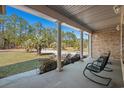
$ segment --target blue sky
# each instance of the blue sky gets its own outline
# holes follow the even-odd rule
[[[29,22],[31,24],[33,24],[37,22],[41,22],[44,27],[55,28],[56,28],[56,23],[48,20],[41,17],[36,16],[23,11],[13,8],[9,6],[7,6],[6,9],[6,14],[10,16],[10,15],[15,14],[23,18]],[[66,32],[69,31],[67,32],[72,32],[73,31],[79,39],[80,37],[80,32],[74,29],[70,28],[66,26],[62,26],[62,30]],[[84,32],[84,36],[85,40],[87,37]]]

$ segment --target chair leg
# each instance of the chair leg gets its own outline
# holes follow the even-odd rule
[[[112,79],[107,77],[100,76],[91,71],[90,70],[91,73],[98,77],[109,80],[107,84],[105,85],[108,86]]]
[[[110,83],[112,79],[110,78],[104,77],[97,75],[91,71],[90,72],[96,76],[104,79],[108,79],[109,81],[108,80],[107,84],[101,83],[94,80],[90,78],[85,74],[86,68],[85,68],[83,72],[83,75],[88,79],[93,82],[101,85],[108,86]]]

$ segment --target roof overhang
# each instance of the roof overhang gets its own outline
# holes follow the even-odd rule
[[[63,25],[65,25],[77,30],[84,31],[91,33],[93,32],[87,28],[86,27],[81,25],[74,21],[70,19],[65,16],[64,16],[57,12],[51,9],[44,5],[30,5],[26,6],[22,5],[13,5],[10,7],[13,7],[24,11],[40,17],[42,17],[46,19],[50,20],[54,22],[59,21],[61,21]]]

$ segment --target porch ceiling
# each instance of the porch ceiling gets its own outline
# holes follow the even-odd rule
[[[117,15],[115,14],[113,9],[113,5],[47,5],[48,8],[49,6],[49,8],[54,10],[55,11],[60,13],[60,14],[65,16],[72,20],[77,22],[81,25],[86,27],[93,31],[103,29],[108,27],[117,26],[115,25],[119,24],[120,19],[120,15]]]
[[[78,22],[71,19],[67,17],[62,14],[61,14],[53,9],[52,9],[45,5],[12,5],[10,6],[21,10],[32,14],[37,16],[45,18],[54,22],[59,21],[64,25],[68,26],[80,31],[86,31],[90,33],[92,33],[92,30],[85,26],[78,23]]]

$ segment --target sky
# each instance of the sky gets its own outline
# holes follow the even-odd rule
[[[28,21],[29,24],[33,24],[37,22],[40,22],[43,26],[44,27],[52,28],[56,28],[56,23],[48,20],[41,17],[36,16],[23,11],[13,8],[9,6],[6,6],[6,14],[9,16],[13,14],[19,15],[18,16],[23,18]],[[80,31],[73,29],[69,27],[65,26],[62,25],[61,29],[62,27],[62,31],[67,32],[72,32],[73,31],[77,37],[78,38],[80,38]],[[84,34],[84,39],[87,39],[88,38],[85,32]]]

